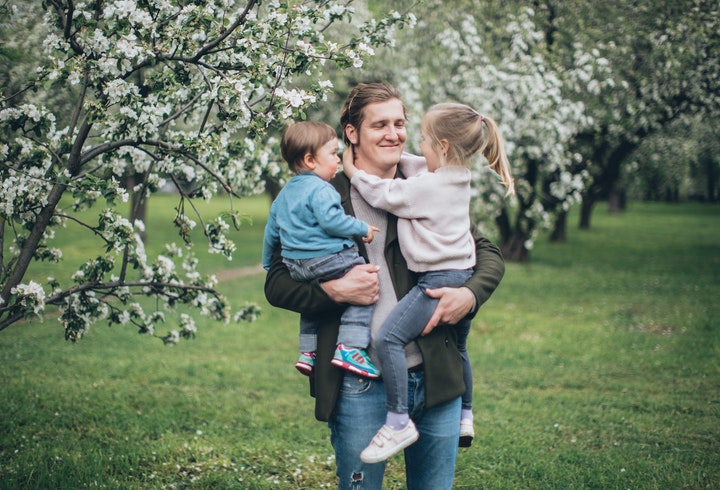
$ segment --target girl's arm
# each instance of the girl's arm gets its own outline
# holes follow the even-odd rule
[[[427,170],[427,162],[424,156],[420,156],[405,152],[403,152],[399,164],[400,172],[406,177],[411,177]]]
[[[347,147],[342,157],[343,165],[343,172],[347,175],[348,179],[352,179],[352,176],[356,173],[358,169],[354,164],[354,156],[352,148],[352,145]]]

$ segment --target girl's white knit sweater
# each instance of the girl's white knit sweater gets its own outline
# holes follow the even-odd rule
[[[475,245],[470,229],[470,218],[469,214],[471,173],[467,168],[459,166],[444,166],[433,172],[424,171],[405,179],[382,179],[361,170],[356,172],[351,182],[370,205],[385,210],[399,218],[397,227],[400,246],[410,271],[423,272],[451,269],[467,269],[475,266]]]

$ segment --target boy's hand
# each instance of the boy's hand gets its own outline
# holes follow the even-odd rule
[[[369,226],[369,230],[368,234],[364,237],[363,238],[363,242],[366,243],[370,243],[372,242],[374,238],[374,233],[382,231],[378,228],[373,226]]]

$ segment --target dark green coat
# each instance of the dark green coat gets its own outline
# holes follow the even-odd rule
[[[332,415],[342,379],[343,371],[329,363],[335,350],[341,314],[346,305],[336,303],[327,296],[318,281],[303,283],[292,281],[277,249],[266,278],[265,295],[270,305],[302,313],[321,314],[322,322],[318,330],[318,347],[314,377],[310,378],[310,394],[316,398],[315,415],[318,420],[328,421]],[[417,341],[423,357],[426,388],[426,406],[431,407],[460,396],[464,391],[461,359],[457,348],[455,328],[448,326],[438,326],[431,334],[421,337]],[[489,241],[475,232],[477,259],[475,273],[465,285],[475,294],[477,302],[473,315],[495,290],[504,274],[505,266],[499,249]],[[385,238],[385,256],[397,298],[403,297],[415,284],[415,275],[408,270],[400,249],[397,237],[397,217],[389,215],[387,230],[383,230]],[[350,184],[344,173],[340,173],[331,182],[341,195],[341,202],[347,214],[354,215],[350,197]],[[366,250],[362,242],[358,242],[360,253],[367,259]]]

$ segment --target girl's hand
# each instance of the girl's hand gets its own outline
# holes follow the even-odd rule
[[[354,164],[354,155],[351,144],[345,151],[342,156],[343,164],[343,172],[347,175],[349,179],[352,179],[353,175],[358,171]]]
[[[378,228],[373,226],[369,226],[369,230],[368,234],[364,237],[363,238],[363,242],[366,243],[370,243],[372,242],[374,238],[374,233],[382,231]]]

